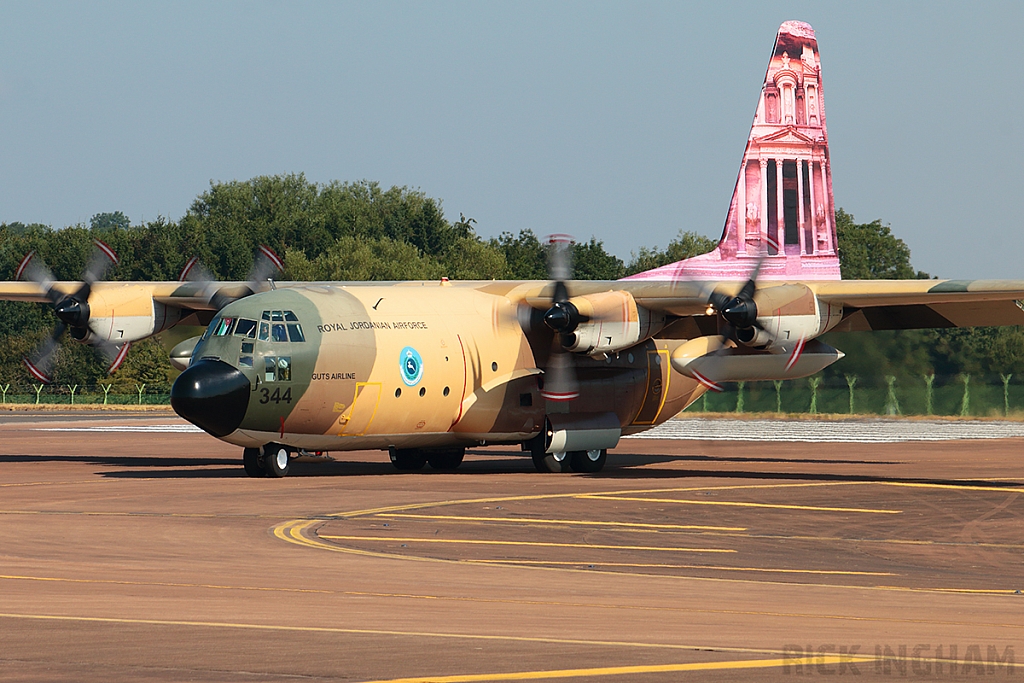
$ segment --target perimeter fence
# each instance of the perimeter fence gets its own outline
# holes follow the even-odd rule
[[[0,404],[76,405],[161,405],[170,403],[170,384],[141,384],[121,385],[99,384],[89,385],[67,384],[24,384],[2,382],[0,386]]]
[[[986,417],[1024,414],[1024,375],[1016,379],[1013,374],[997,375],[926,375],[906,377],[849,375],[829,378],[818,376],[796,380],[725,383],[721,392],[708,392],[688,408],[687,412],[711,412],[817,414],[921,415]]]

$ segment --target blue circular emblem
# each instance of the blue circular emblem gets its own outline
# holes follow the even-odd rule
[[[400,363],[402,378],[404,382],[407,386],[414,386],[421,380],[423,373],[423,362],[419,353],[413,347],[404,347],[400,354]]]

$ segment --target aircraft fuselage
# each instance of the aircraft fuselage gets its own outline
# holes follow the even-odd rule
[[[347,286],[311,285],[261,293],[230,304],[221,311],[193,352],[191,372],[216,362],[230,367],[217,370],[235,377],[233,398],[214,397],[205,409],[185,411],[185,416],[227,442],[253,448],[272,442],[307,450],[350,450],[370,448],[435,448],[473,444],[523,442],[539,434],[551,414],[570,419],[612,414],[623,434],[641,431],[672,416],[702,392],[696,382],[672,370],[669,356],[680,341],[648,339],[625,351],[600,358],[574,356],[581,396],[569,402],[548,401],[542,395],[544,358],[536,358],[534,349],[550,347],[550,340],[532,341],[520,319],[530,310],[510,292],[454,285],[445,281],[382,286]],[[217,417],[204,424],[204,410]]]

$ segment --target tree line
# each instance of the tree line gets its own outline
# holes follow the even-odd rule
[[[0,279],[12,280],[22,256],[36,249],[58,279],[78,280],[90,255],[92,238],[101,238],[118,253],[121,262],[105,276],[112,280],[173,280],[194,254],[220,280],[245,280],[258,245],[266,244],[284,257],[286,280],[501,279],[546,279],[546,251],[541,237],[529,229],[484,240],[477,232],[475,219],[462,216],[452,223],[445,219],[441,201],[406,187],[384,188],[372,181],[312,183],[299,173],[214,183],[196,198],[179,221],[162,217],[135,225],[121,212],[100,213],[84,224],[61,228],[15,222],[0,224]],[[889,374],[980,372],[1024,372],[1024,334],[1017,328],[830,334],[826,340],[847,352],[848,357],[829,370],[834,373]],[[909,248],[878,220],[858,225],[850,213],[837,211],[837,235],[844,278],[899,278],[928,277],[912,268]],[[574,278],[612,280],[709,251],[716,241],[694,233],[682,231],[663,248],[639,245],[626,261],[608,252],[595,237],[573,246]],[[54,326],[55,318],[47,305],[0,302],[0,382],[29,382],[21,361]],[[127,385],[168,383],[174,375],[166,350],[185,333],[175,331],[135,344],[121,369],[109,380]],[[104,362],[89,348],[69,341],[63,345],[54,370],[58,381],[93,384],[105,378]],[[564,226],[549,226],[544,232],[566,232]]]

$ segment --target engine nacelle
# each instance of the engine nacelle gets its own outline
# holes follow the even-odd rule
[[[720,335],[690,340],[676,349],[671,356],[671,363],[675,370],[698,381],[709,389],[720,390],[720,382],[794,379],[812,375],[845,356],[842,352],[818,340],[812,340],[794,348],[790,354],[785,355],[732,346],[730,342],[724,342]]]
[[[760,326],[737,331],[736,338],[742,345],[765,350],[777,354],[789,354],[798,346],[823,334],[837,325],[842,319],[842,307],[820,301],[809,287],[798,284],[788,284],[772,287],[766,287],[757,291],[754,298],[758,312],[757,321]]]
[[[111,282],[100,291],[95,291],[90,295],[88,303],[89,308],[88,335],[82,341],[101,339],[117,345],[146,338],[175,324],[181,317],[180,308],[167,306],[153,300],[150,288],[129,283],[114,287]]]
[[[570,301],[585,319],[568,337],[573,341],[565,347],[571,351],[592,355],[619,351],[629,348],[659,332],[665,326],[665,315],[651,311],[638,305],[630,293],[623,291],[611,291],[574,297]]]

